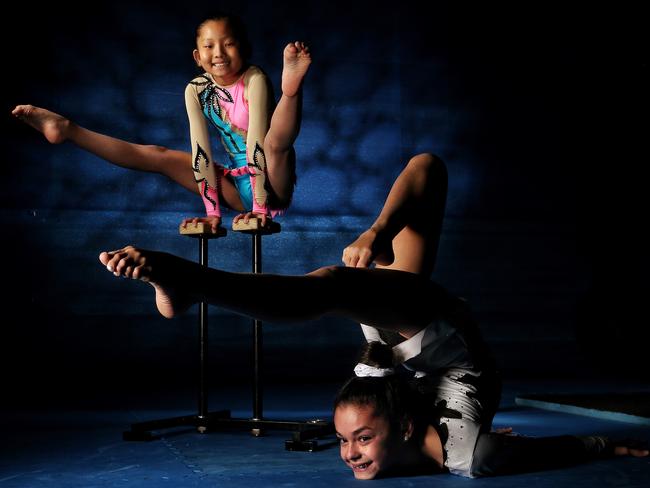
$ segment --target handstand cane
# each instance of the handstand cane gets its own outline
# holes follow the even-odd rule
[[[198,413],[194,415],[189,415],[136,423],[131,425],[131,431],[123,431],[123,439],[129,441],[153,440],[161,437],[153,432],[185,426],[196,427],[200,433],[206,432],[208,423],[211,418],[230,417],[230,411],[226,410],[209,413],[207,403],[207,369],[208,347],[208,304],[202,301],[199,305],[199,380]],[[196,226],[189,224],[184,228],[180,226],[180,233],[198,239],[199,247],[199,262],[201,266],[208,267],[208,240],[227,236],[226,229],[219,227],[217,233],[212,233],[210,228],[199,222]]]
[[[253,417],[249,419],[231,418],[229,410],[208,413],[207,404],[207,375],[206,371],[207,355],[207,303],[201,303],[199,316],[200,342],[200,376],[199,409],[198,415],[178,417],[169,419],[132,424],[131,431],[124,432],[124,440],[148,440],[156,438],[151,431],[186,425],[196,426],[199,432],[224,428],[246,429],[256,436],[260,436],[267,430],[293,430],[291,439],[285,440],[285,449],[295,451],[312,451],[318,448],[317,438],[325,436],[335,432],[332,423],[323,420],[293,421],[269,420],[263,417],[262,369],[262,321],[253,320],[253,356],[254,366],[253,389]],[[262,236],[280,232],[280,225],[272,220],[263,228],[260,220],[253,218],[247,224],[242,220],[233,225],[233,231],[252,234],[252,273],[262,273]],[[200,248],[200,264],[207,267],[207,239],[226,236],[225,228],[217,235],[211,234],[208,228],[204,228],[201,223],[195,228],[191,226],[181,230],[182,234],[198,237]]]

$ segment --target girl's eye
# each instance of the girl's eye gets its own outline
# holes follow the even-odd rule
[[[370,436],[360,436],[359,438],[360,442],[367,442],[371,440],[373,438]]]
[[[347,442],[344,438],[340,438],[338,439],[340,444],[345,444]]]

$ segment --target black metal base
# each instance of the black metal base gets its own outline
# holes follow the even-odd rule
[[[318,449],[318,438],[324,437],[334,433],[334,428],[333,423],[319,419],[304,421],[290,421],[258,419],[219,418],[221,419],[211,419],[208,426],[209,430],[224,430],[228,429],[249,430],[251,434],[257,437],[265,435],[267,431],[280,430],[291,431],[291,439],[285,440],[285,449],[291,451],[313,451]]]
[[[137,423],[131,425],[131,431],[123,431],[123,441],[149,441],[158,439],[163,435],[160,431],[182,427],[195,427],[200,434],[212,431],[235,429],[240,430],[249,430],[251,434],[257,437],[265,435],[266,431],[277,430],[287,430],[292,431],[291,438],[285,441],[285,449],[291,451],[314,451],[319,449],[318,439],[334,433],[334,425],[330,422],[319,419],[304,421],[286,421],[259,419],[242,419],[230,417],[230,410],[225,410],[210,413],[205,416],[193,415],[181,416]]]
[[[204,416],[198,415],[188,415],[155,420],[131,424],[131,431],[123,431],[123,440],[128,441],[147,441],[159,439],[162,434],[156,432],[181,427],[195,427],[199,433],[207,433],[209,422],[219,419],[230,419],[230,410],[221,410],[223,411],[211,412]]]
[[[292,430],[292,438],[285,441],[285,449],[291,451],[313,451],[319,448],[317,439],[334,433],[335,429],[331,422],[319,419],[304,421],[289,421],[267,420],[263,418],[262,391],[262,322],[254,319],[254,339],[253,418],[247,419],[231,418],[230,409],[201,415],[207,410],[207,367],[208,345],[207,337],[208,327],[208,313],[207,303],[201,303],[199,311],[199,414],[175,417],[132,424],[131,430],[123,432],[123,440],[128,441],[147,441],[158,439],[163,435],[160,431],[182,427],[195,427],[200,434],[212,430],[239,429],[249,430],[253,436],[263,436],[267,430]],[[260,228],[257,220],[254,228],[239,230],[233,226],[233,230],[252,234],[252,255],[253,273],[262,273],[262,235],[280,232],[280,225],[271,221],[266,228]],[[208,239],[221,237],[226,235],[225,231],[215,234],[203,230],[184,234],[199,238],[199,264],[207,268],[208,260]]]

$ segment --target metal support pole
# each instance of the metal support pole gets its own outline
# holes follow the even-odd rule
[[[198,411],[196,415],[185,415],[136,423],[132,424],[130,430],[123,432],[123,439],[129,441],[149,441],[160,437],[159,431],[181,427],[194,427],[201,433],[207,432],[209,428],[222,422],[226,423],[231,419],[230,410],[224,410],[212,412],[208,412],[208,309],[207,303],[201,302],[198,317],[199,335],[199,365]],[[198,239],[199,247],[199,264],[203,267],[208,267],[208,248],[209,240],[227,236],[226,229],[218,229],[216,233],[205,230],[202,224],[191,229],[181,225],[179,230],[181,234]]]
[[[206,419],[208,414],[207,381],[208,342],[208,304],[201,301],[199,313],[199,357],[200,361],[199,368],[199,379],[198,418],[201,420]],[[199,262],[202,267],[208,267],[208,239],[200,235],[199,240]]]
[[[253,420],[263,420],[263,401],[262,380],[261,376],[262,368],[262,322],[259,320],[254,320],[254,352],[254,359],[253,398]],[[252,272],[258,274],[262,272],[262,234],[255,231],[252,235]]]
[[[130,441],[148,441],[161,437],[155,432],[167,429],[192,426],[202,433],[212,430],[219,430],[229,428],[247,428],[255,436],[263,435],[267,430],[277,429],[293,431],[292,438],[285,441],[285,449],[293,451],[311,451],[319,449],[317,439],[334,432],[333,425],[329,422],[318,419],[303,421],[269,420],[263,418],[262,329],[262,321],[254,321],[254,343],[253,418],[247,419],[232,418],[229,409],[208,413],[208,376],[208,304],[201,301],[199,311],[199,380],[198,415],[186,415],[131,424],[130,430],[123,432],[123,439]],[[247,229],[236,229],[233,223],[233,230],[252,234],[252,257],[253,273],[262,273],[262,235],[281,232],[279,224],[271,222],[269,227],[261,229],[257,221]],[[199,264],[204,267],[208,267],[208,245],[209,239],[224,237],[227,230],[219,228],[217,233],[212,233],[201,224],[193,229],[181,226],[180,233],[199,239]]]

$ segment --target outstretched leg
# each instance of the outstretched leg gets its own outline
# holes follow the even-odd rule
[[[50,143],[59,144],[65,141],[70,141],[79,147],[92,153],[116,165],[129,169],[162,174],[168,177],[193,193],[198,193],[197,187],[191,167],[191,154],[182,151],[172,150],[161,146],[137,144],[115,138],[89,130],[54,112],[30,105],[18,105],[13,109],[12,114],[42,133]],[[225,203],[232,208],[239,210],[243,209],[238,193],[230,182],[224,179],[223,192]]]
[[[290,203],[295,179],[295,153],[293,145],[299,133],[301,123],[302,103],[302,96],[301,85],[311,62],[311,56],[308,48],[302,42],[295,42],[286,46],[284,52],[284,65],[282,75],[282,95],[273,113],[269,129],[264,140],[264,148],[267,166],[266,168],[268,181],[275,194],[283,205]]]
[[[427,277],[432,273],[435,264],[447,193],[447,172],[443,161],[431,154],[425,153],[413,157],[395,181],[379,215],[371,227],[344,250],[342,259],[346,266],[355,267],[367,267],[374,261],[381,267],[414,273]]]
[[[477,476],[490,476],[529,472],[561,468],[596,459],[603,459],[615,456],[647,457],[650,453],[642,442],[615,441],[603,436],[578,436],[568,435],[548,437],[536,437],[491,433],[480,434],[476,444],[472,466],[472,475]]]
[[[149,282],[155,288],[157,306],[163,316],[170,318],[182,312],[192,304],[202,301],[242,314],[266,321],[302,321],[315,319],[325,315],[341,316],[379,328],[395,331],[409,337],[425,327],[448,302],[449,296],[445,290],[429,280],[415,274],[392,270],[360,269],[337,267],[322,268],[307,275],[293,276],[267,274],[233,273],[203,267],[196,263],[165,253],[136,249],[130,246],[118,251],[100,253],[99,260],[116,276],[122,276]],[[302,296],[289,306],[277,306],[288,296]],[[265,290],[251,298],[241,295],[241,290]]]

